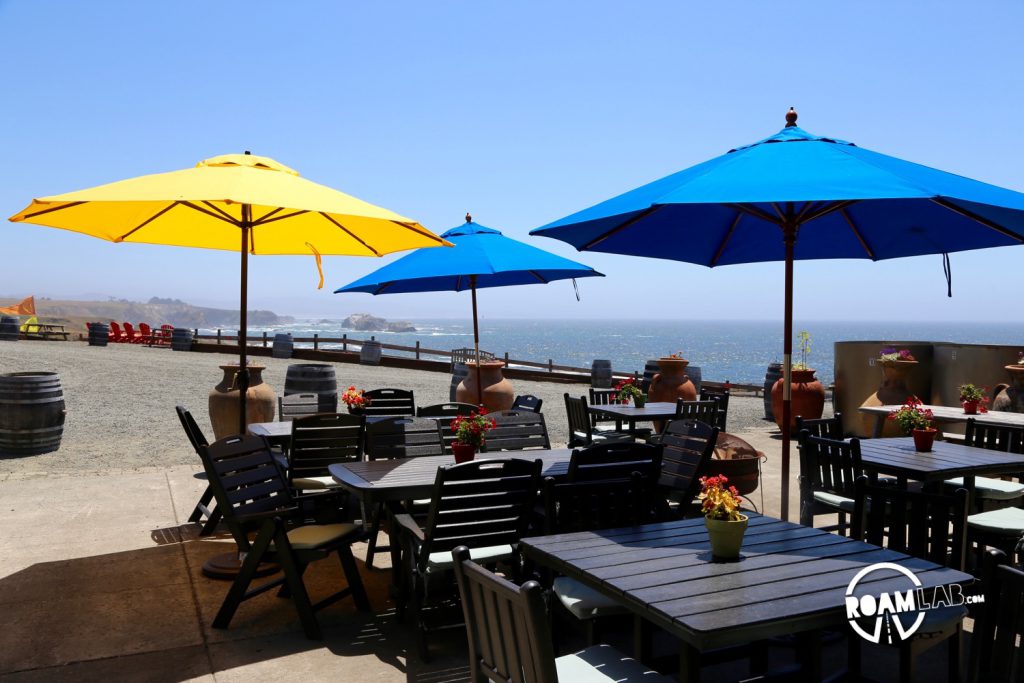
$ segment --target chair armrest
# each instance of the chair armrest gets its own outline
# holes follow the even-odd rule
[[[301,511],[298,507],[293,506],[291,507],[274,509],[259,513],[254,513],[238,516],[238,521],[243,524],[249,522],[274,518],[279,516],[283,521],[300,515]]]
[[[406,513],[394,515],[394,522],[400,527],[410,534],[417,542],[422,542],[425,538],[422,530],[411,515]]]

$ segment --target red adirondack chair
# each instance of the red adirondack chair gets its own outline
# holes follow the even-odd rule
[[[142,343],[142,339],[141,339],[131,323],[125,321],[122,325],[125,337],[124,341],[135,344]]]
[[[109,326],[109,336],[108,341],[113,342],[122,343],[127,341],[123,334],[119,325],[115,321],[110,321]]]
[[[164,346],[171,345],[173,330],[174,329],[172,325],[164,324],[158,329],[153,331],[153,343],[157,345]]]
[[[145,343],[151,345],[154,343],[154,336],[153,331],[149,325],[144,322],[139,322],[139,331],[140,343]]]

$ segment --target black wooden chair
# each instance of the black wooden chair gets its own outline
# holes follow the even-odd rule
[[[842,413],[835,413],[833,417],[829,418],[808,419],[801,416],[795,416],[796,433],[799,434],[803,431],[807,431],[810,436],[827,438],[837,440],[841,440],[844,438],[842,425]]]
[[[436,418],[439,425],[444,443],[444,451],[447,455],[452,453],[451,445],[455,439],[455,434],[451,427],[452,420],[457,416],[467,416],[479,410],[478,406],[472,404],[455,402],[431,405],[417,409],[417,417]]]
[[[960,488],[952,496],[903,490],[894,487],[869,485],[866,475],[855,480],[854,491],[855,505],[852,522],[852,538],[883,547],[962,571],[965,567],[967,548],[967,490]],[[961,624],[968,611],[962,605],[926,611],[922,625],[910,639],[896,642],[900,652],[900,681],[907,683],[913,682],[917,655],[946,639],[954,639],[949,643],[948,680],[959,680],[961,655]],[[850,636],[849,643],[851,668],[858,672],[862,639]]]
[[[201,523],[200,536],[206,536],[212,533],[223,516],[213,503],[214,493],[209,483],[194,508],[188,519],[189,523]],[[179,404],[176,408],[176,412],[189,441],[197,455],[201,455],[200,449],[209,445],[208,441],[189,411]]]
[[[614,442],[593,445],[582,449],[574,450],[570,458],[567,480],[571,482],[618,479],[627,479],[635,472],[655,481],[659,478],[662,470],[663,446],[632,442]]]
[[[595,413],[590,413],[591,426],[596,430],[607,430],[632,434],[636,438],[645,439],[651,436],[653,430],[648,427],[635,427],[631,429],[623,429],[623,420],[601,416]],[[589,395],[590,405],[613,405],[618,403],[618,391],[613,388],[589,388]]]
[[[730,389],[725,387],[718,388],[702,385],[699,395],[699,401],[713,400],[717,401],[717,411],[715,419],[711,426],[718,427],[721,432],[727,431],[727,422],[730,393]]]
[[[705,423],[710,426],[717,426],[718,418],[718,404],[716,400],[708,400],[688,401],[677,398],[675,415],[671,420],[693,420]],[[659,421],[653,423],[658,433],[652,435],[645,440],[651,443],[659,443],[663,437],[664,431],[670,421]]]
[[[587,406],[587,399],[583,397],[575,398],[565,393],[564,398],[569,429],[568,447],[575,447],[586,446],[607,441],[634,441],[636,437],[632,433],[608,429],[597,429],[592,424]]]
[[[312,393],[300,393],[278,397],[278,417],[279,421],[287,421],[299,417],[317,414],[319,412],[319,398],[318,394]]]
[[[361,459],[364,446],[365,422],[363,416],[340,413],[321,413],[296,418],[292,420],[291,444],[288,453],[288,480],[291,488],[307,492],[327,489],[336,487],[336,483],[328,470],[329,465],[337,463],[356,462]]]
[[[518,413],[511,412],[504,414],[493,414],[496,426],[487,433],[483,448],[484,452],[517,451],[535,448],[544,449],[550,449],[550,442],[544,415],[540,413]]]
[[[434,614],[441,611],[450,592],[445,590],[444,581],[453,563],[451,551],[458,546],[468,546],[475,562],[515,564],[515,546],[527,529],[540,482],[541,460],[498,459],[475,461],[438,468],[425,526],[421,529],[411,515],[399,514],[394,517],[403,534],[403,594],[399,598],[399,609],[404,610],[404,599],[408,599],[416,633],[417,650],[424,661],[428,661],[427,633],[435,628]]]
[[[363,396],[371,401],[368,405],[358,410],[367,417],[384,416],[412,416],[416,415],[414,396],[413,391],[393,388],[382,388],[365,391]]]
[[[393,459],[426,456],[437,456],[445,454],[445,446],[442,434],[442,420],[436,420],[425,417],[416,418],[400,416],[396,416],[372,422],[366,428],[365,449],[367,460]],[[366,560],[367,567],[372,569],[374,557],[378,552],[397,551],[398,545],[392,538],[393,545],[378,546],[377,541],[385,513],[384,503],[380,503],[369,514],[369,533]],[[418,501],[408,501],[406,506],[409,513]],[[393,554],[393,560],[398,558],[397,554]],[[367,511],[363,510],[365,520]]]
[[[1007,556],[999,550],[990,550],[985,554],[981,577],[984,602],[977,606],[979,611],[974,624],[968,668],[968,683],[989,683],[995,681],[1024,681],[1024,601],[1024,572],[1007,564]]]
[[[351,543],[364,539],[361,529],[353,523],[305,524],[305,516],[292,497],[287,482],[264,438],[250,436],[230,436],[200,449],[215,497],[245,559],[213,622],[214,628],[227,628],[241,603],[276,587],[282,587],[279,595],[292,597],[307,638],[318,639],[323,637],[314,612],[345,597],[352,597],[358,609],[369,612],[370,606],[351,549]],[[303,573],[311,562],[328,557],[337,552],[348,586],[342,590],[312,605],[303,580]],[[285,575],[249,590],[260,563],[269,560],[278,563]],[[248,534],[258,529],[255,539],[249,542]]]
[[[510,410],[520,412],[532,412],[539,413],[543,404],[543,400],[533,395],[528,394],[526,395],[517,395]]]
[[[1008,426],[978,420],[975,418],[968,418],[965,433],[965,444],[974,447],[1018,454],[1024,454],[1024,427]],[[975,478],[975,486],[973,496],[976,511],[981,512],[988,507],[1003,508],[1019,503],[1024,495],[1024,484],[1020,483],[1022,476],[1017,474],[1018,481],[1007,481],[1002,479],[979,476]],[[954,490],[964,486],[963,477],[946,480],[945,485]],[[1017,535],[1024,532],[1024,528]]]
[[[570,683],[578,681],[618,681],[624,683],[664,683],[668,680],[609,646],[593,646],[579,652],[556,658],[553,645],[552,632],[546,615],[544,591],[536,581],[528,581],[520,587],[478,565],[472,560],[470,548],[460,546],[452,552],[454,570],[467,630],[469,650],[469,679],[475,683],[515,681],[525,683]]]
[[[676,504],[676,516],[688,516],[692,505],[700,489],[699,479],[706,474],[709,461],[713,456],[719,430],[703,422],[692,420],[672,420],[666,427],[661,443],[663,448],[662,459],[662,470],[658,483],[664,492],[663,497]]]
[[[834,531],[846,536],[848,527],[846,516],[853,513],[856,478],[863,474],[861,460],[859,439],[853,438],[848,441],[812,436],[806,430],[801,432],[799,437],[800,477],[800,524],[813,527],[815,515],[838,514],[838,524],[818,527],[825,530]]]

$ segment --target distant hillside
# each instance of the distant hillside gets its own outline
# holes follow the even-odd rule
[[[86,301],[56,300],[36,297],[37,316],[42,320],[75,324],[87,321],[126,321],[134,323],[146,322],[152,325],[169,324],[178,327],[226,327],[237,326],[239,321],[239,310],[209,308],[195,306],[176,299],[165,299],[154,297],[145,303],[129,301],[124,299],[112,299],[108,301]],[[250,310],[248,314],[249,325],[272,325],[293,323],[294,319],[289,316],[280,316],[270,311]],[[20,299],[0,298],[0,307],[17,303]]]

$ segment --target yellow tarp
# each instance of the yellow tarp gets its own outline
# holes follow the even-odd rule
[[[20,326],[20,332],[25,333],[34,332],[38,331],[38,320],[36,316],[32,316]]]
[[[34,296],[30,296],[13,306],[0,308],[0,314],[13,315],[35,315],[36,311],[34,299]]]

